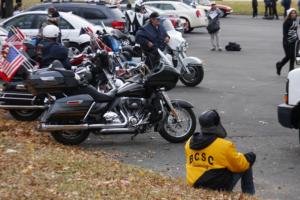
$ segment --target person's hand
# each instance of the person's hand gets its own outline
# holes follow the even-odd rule
[[[170,39],[168,36],[167,36],[164,41],[166,43],[168,43]]]
[[[147,45],[150,49],[151,48],[153,47],[153,43],[149,41]]]

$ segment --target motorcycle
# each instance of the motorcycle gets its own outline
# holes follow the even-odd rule
[[[189,56],[186,55],[186,51],[188,47],[188,45],[186,41],[182,36],[182,34],[174,29],[174,27],[170,21],[170,20],[166,19],[162,21],[164,29],[165,28],[170,39],[167,45],[165,52],[168,56],[168,59],[173,62],[174,66],[181,72],[180,80],[184,85],[188,86],[193,87],[199,84],[200,84],[203,79],[204,75],[203,65],[202,61],[198,58]]]
[[[84,91],[84,93],[63,98],[56,100],[49,95],[49,108],[44,113],[40,121],[38,130],[50,132],[53,137],[56,141],[65,145],[77,145],[81,143],[92,133],[96,135],[100,134],[133,134],[135,135],[146,132],[153,128],[165,139],[170,142],[176,143],[185,141],[194,133],[196,126],[196,118],[190,103],[182,100],[170,100],[166,92],[175,87],[179,78],[179,74],[169,61],[164,54],[160,51],[162,61],[159,67],[145,76],[141,75],[134,78],[131,82],[127,82],[119,88],[113,90],[106,94],[98,92],[94,87],[80,85],[71,71],[49,68],[46,71],[38,70],[32,73],[28,78],[26,82],[27,87],[33,95],[43,94],[54,91],[63,93],[67,90]],[[105,65],[96,65],[100,68],[105,68]]]

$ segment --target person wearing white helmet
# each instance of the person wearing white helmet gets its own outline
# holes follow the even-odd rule
[[[71,65],[69,61],[68,54],[68,48],[67,48],[61,45],[63,44],[57,42],[57,38],[59,37],[60,32],[58,27],[54,25],[48,25],[43,29],[42,36],[43,34],[43,38],[42,40],[39,44],[38,49],[39,49],[38,53],[41,58],[41,67],[48,67],[54,60],[58,60],[63,64],[66,69],[71,69]]]
[[[79,37],[79,45],[81,52],[86,53],[91,53],[89,52],[90,50],[91,39],[90,35],[86,34],[81,34]]]

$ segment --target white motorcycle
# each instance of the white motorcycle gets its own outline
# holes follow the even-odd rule
[[[186,52],[188,45],[186,41],[183,37],[181,33],[175,30],[170,20],[166,19],[162,21],[163,25],[167,32],[170,38],[166,49],[164,53],[165,53],[170,61],[173,62],[174,67],[177,68],[181,75],[180,79],[183,84],[187,86],[193,87],[199,84],[200,84],[203,79],[204,75],[203,64],[201,60],[199,58],[195,57],[188,56],[187,57]]]

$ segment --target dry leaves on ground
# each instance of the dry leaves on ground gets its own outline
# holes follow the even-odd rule
[[[183,180],[166,177],[154,172],[136,167],[123,164],[115,160],[107,153],[103,151],[94,152],[86,151],[78,147],[68,147],[55,143],[49,135],[44,133],[40,133],[35,130],[36,122],[19,122],[11,120],[7,120],[3,118],[3,112],[0,113],[0,199],[98,199],[175,199],[209,199],[213,200],[228,199],[232,200],[249,199],[255,199],[255,198],[237,193],[221,193],[204,190],[196,190],[187,186]]]

